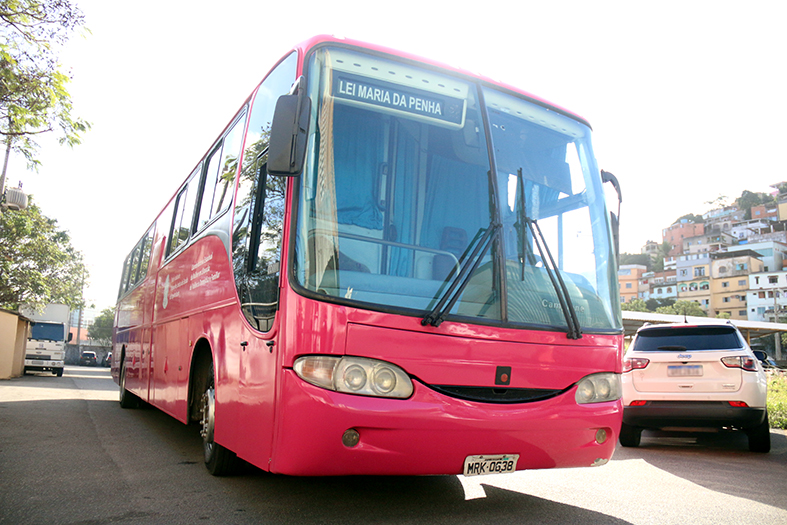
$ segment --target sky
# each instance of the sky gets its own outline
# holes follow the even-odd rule
[[[72,149],[57,144],[53,137],[42,139],[39,172],[29,172],[21,158],[12,158],[7,183],[13,187],[19,181],[46,215],[70,232],[73,246],[82,252],[91,275],[84,298],[99,311],[115,303],[124,258],[269,68],[295,44],[317,34],[329,34],[387,46],[476,72],[520,88],[581,115],[592,124],[599,168],[615,173],[622,186],[621,251],[637,254],[647,240],[661,241],[661,230],[683,214],[708,212],[709,202],[722,195],[731,203],[744,190],[772,193],[770,185],[787,180],[782,157],[787,141],[787,32],[787,1],[583,1],[505,0],[467,1],[395,0],[391,2],[303,0],[295,2],[137,0],[130,2],[75,0],[85,15],[90,34],[73,37],[61,53],[61,61],[74,77],[70,85],[74,114],[93,123],[82,144]]]

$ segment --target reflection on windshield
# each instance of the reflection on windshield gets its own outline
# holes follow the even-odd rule
[[[449,316],[568,330],[560,293],[574,305],[581,329],[611,330],[621,325],[612,310],[616,299],[607,214],[600,192],[600,181],[587,140],[588,128],[581,123],[488,88],[483,94],[489,114],[483,115],[477,87],[449,76],[341,49],[325,49],[313,55],[309,68],[309,94],[313,101],[309,162],[300,183],[296,248],[297,278],[302,287],[318,294],[379,309],[404,309],[432,321]],[[523,223],[525,216],[539,222],[547,249],[554,255],[556,271],[565,282],[565,292],[557,292]],[[492,155],[488,152],[486,130],[491,130]],[[495,158],[496,167],[490,170],[490,158]]]

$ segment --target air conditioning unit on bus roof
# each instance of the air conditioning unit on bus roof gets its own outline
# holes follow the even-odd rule
[[[18,211],[26,209],[28,202],[28,198],[26,194],[22,192],[22,190],[18,188],[6,188],[4,201],[1,205],[6,209]]]

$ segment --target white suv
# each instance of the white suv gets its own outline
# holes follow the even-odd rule
[[[754,452],[770,452],[770,432],[766,405],[767,380],[761,364],[734,325],[729,323],[696,325],[678,324],[645,326],[639,329],[624,357],[622,383],[624,409],[623,422],[619,438],[621,445],[628,447],[639,446],[642,429],[736,429],[745,431],[749,440],[749,449]]]

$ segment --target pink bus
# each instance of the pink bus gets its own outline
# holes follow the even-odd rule
[[[199,423],[207,469],[216,476],[231,473],[240,458],[266,471],[294,475],[473,475],[529,469],[602,465],[611,458],[621,425],[620,383],[622,343],[615,246],[617,220],[607,207],[603,183],[615,178],[596,167],[588,123],[576,115],[507,85],[388,49],[330,37],[316,37],[296,47],[278,62],[206,151],[126,259],[120,286],[113,343],[112,373],[120,388],[120,405],[126,409],[147,402],[184,423]]]

